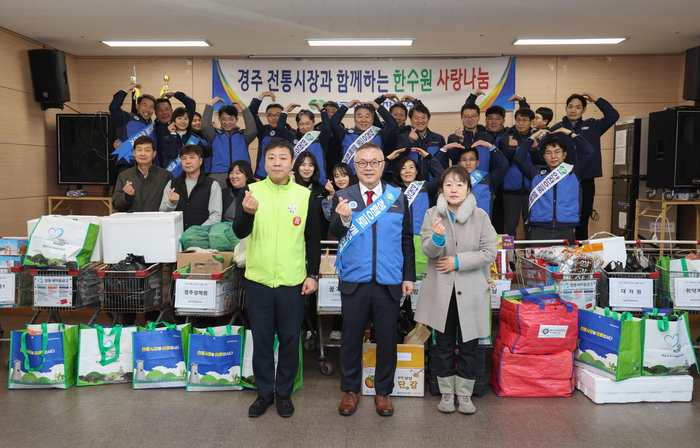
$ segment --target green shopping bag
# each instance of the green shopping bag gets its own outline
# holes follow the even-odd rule
[[[246,330],[245,337],[243,355],[243,360],[241,368],[241,385],[245,388],[257,390],[257,387],[254,376],[252,363],[253,353],[253,338],[251,330]],[[303,384],[303,353],[302,338],[300,333],[299,344],[299,364],[294,383],[293,392],[296,392]],[[275,368],[276,368],[278,356],[278,342],[277,335],[275,335],[274,342],[274,352]]]
[[[24,264],[34,266],[65,267],[71,269],[79,269],[89,263],[96,244],[100,226],[95,224],[80,221],[67,217],[46,215],[40,218],[29,238]]]
[[[8,389],[22,389],[51,388],[68,389],[76,382],[77,370],[78,336],[78,327],[61,324],[42,324],[29,329],[11,332],[11,342],[8,384]]]
[[[132,334],[139,329],[135,326],[125,326],[117,325],[113,327],[103,327],[99,325],[79,325],[79,348],[77,386],[130,383],[132,379],[132,369],[133,359]]]
[[[642,338],[643,324],[642,319],[633,317],[627,312],[620,314],[616,312],[611,312],[609,308],[595,308],[593,311],[578,309],[579,339],[579,345],[575,352],[574,364],[603,376],[617,381],[641,376],[642,354]]]
[[[645,313],[643,317],[644,324],[642,360],[642,376],[680,375],[688,374],[693,364],[698,368],[696,356],[690,335],[687,312],[674,312],[670,310],[664,314],[659,314],[659,310],[654,308],[651,313]]]

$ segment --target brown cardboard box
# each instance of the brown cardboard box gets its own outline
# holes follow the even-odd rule
[[[231,265],[233,257],[233,252],[206,252],[186,251],[178,254],[177,259],[177,270],[181,272],[199,274],[214,274],[223,272],[227,267]],[[182,267],[186,270],[181,271]]]

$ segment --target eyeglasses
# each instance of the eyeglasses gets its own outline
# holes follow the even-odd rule
[[[463,115],[462,118],[467,120],[471,120],[476,119],[480,116],[478,115]]]
[[[514,121],[517,123],[527,123],[531,121],[529,118],[519,118]]]
[[[555,155],[559,155],[563,153],[564,152],[560,149],[556,149],[558,150],[548,150],[544,152],[544,155],[548,156]]]
[[[381,165],[380,164],[384,162],[384,160],[379,161],[377,160],[374,160],[370,161],[362,161],[354,162],[354,163],[358,168],[363,169],[367,167],[369,165],[373,168],[377,168]]]
[[[267,114],[267,117],[270,118],[278,118],[280,117],[280,113],[276,113],[278,114]]]

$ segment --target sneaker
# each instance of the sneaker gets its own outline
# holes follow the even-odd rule
[[[452,413],[456,411],[455,404],[455,399],[453,394],[449,393],[443,393],[441,400],[438,406],[438,411],[445,413]]]
[[[341,331],[332,331],[329,336],[330,340],[332,340],[336,341],[341,340],[341,335],[342,335]]]
[[[463,414],[474,414],[476,410],[474,405],[471,400],[471,398],[467,396],[457,396],[458,407],[458,411]]]
[[[249,407],[249,417],[254,418],[261,416],[265,413],[267,408],[274,402],[274,396],[266,397],[258,396],[253,404]]]
[[[280,416],[284,418],[287,418],[292,416],[294,412],[294,406],[290,396],[283,396],[277,395],[277,411]]]

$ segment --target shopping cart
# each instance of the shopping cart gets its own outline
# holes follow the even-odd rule
[[[126,271],[112,270],[113,265],[106,264],[99,267],[97,274],[101,282],[100,305],[89,322],[90,326],[101,312],[106,312],[113,320],[113,324],[117,323],[119,315],[126,313],[142,313],[154,310],[160,310],[160,314],[156,321],[160,321],[165,313],[169,311],[171,315],[169,295],[167,291],[170,266],[159,263],[150,266],[146,269],[135,271]]]
[[[48,311],[47,323],[53,319],[57,322],[61,323],[60,311],[74,311],[97,306],[100,292],[100,280],[97,274],[97,269],[102,265],[100,261],[83,266],[80,270],[73,270],[53,268],[30,268],[30,273],[33,278],[33,308],[35,312],[30,322],[31,325],[36,321],[42,311]]]
[[[573,303],[582,309],[592,309],[596,304],[597,283],[602,275],[601,271],[597,269],[590,273],[566,274],[552,271],[552,266],[542,259],[534,258],[531,248],[515,249],[517,260],[518,284],[522,287],[540,286],[554,284],[560,297],[565,300]]]
[[[245,297],[243,286],[243,280],[244,270],[232,264],[221,273],[211,274],[198,274],[174,272],[172,276],[174,284],[175,300],[175,313],[179,316],[187,316],[187,322],[192,317],[218,317],[233,313],[231,321],[232,326],[238,321],[241,326],[245,326],[246,322],[243,314]]]

